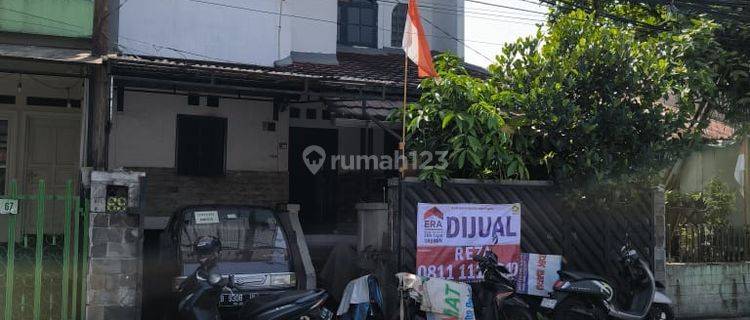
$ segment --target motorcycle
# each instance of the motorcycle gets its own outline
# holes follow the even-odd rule
[[[486,319],[530,320],[534,319],[529,306],[520,296],[515,293],[515,282],[504,275],[511,273],[503,266],[498,264],[497,257],[492,251],[486,251],[484,256],[474,255],[473,260],[478,262],[483,274],[483,281],[476,288],[474,296],[477,298],[477,319]]]
[[[547,299],[543,304],[553,309],[553,318],[557,320],[580,319],[591,319],[595,320],[612,318],[629,320],[644,319],[652,319],[671,320],[675,318],[671,307],[672,301],[665,293],[664,286],[656,282],[647,262],[643,260],[627,239],[625,244],[618,253],[618,262],[622,267],[622,276],[629,281],[632,289],[630,306],[625,309],[618,307],[614,301],[615,290],[603,277],[579,272],[560,271],[560,280],[554,284],[554,299]]]
[[[224,277],[214,272],[221,248],[221,241],[216,237],[204,236],[197,239],[193,245],[194,252],[198,255],[200,264],[198,268],[181,284],[178,292],[179,302],[177,307],[179,319],[194,320],[220,320],[221,317],[218,306],[221,293],[225,291],[232,292],[233,280],[229,277]],[[302,291],[288,291],[276,294],[270,294],[256,297],[243,306],[237,314],[239,319],[267,320],[288,319],[311,319],[328,320],[332,319],[333,313],[322,306],[330,295],[324,290],[317,289]]]

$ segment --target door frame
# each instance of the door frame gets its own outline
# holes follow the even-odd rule
[[[12,106],[0,106],[0,120],[6,120],[8,123],[8,139],[6,165],[5,190],[7,191],[9,187],[9,181],[13,179],[17,179],[20,161],[18,144],[20,137],[20,133],[18,119],[18,111]]]
[[[56,120],[58,119],[83,121],[82,114],[78,108],[78,112],[63,109],[59,111],[38,111],[36,110],[23,112],[21,118],[22,124],[21,128],[22,128],[18,143],[23,148],[23,152],[20,153],[19,163],[20,165],[16,174],[17,179],[21,182],[19,185],[19,190],[25,190],[29,183],[34,183],[32,182],[26,181],[26,170],[28,167],[28,158],[27,156],[30,151],[28,148],[28,136],[31,119],[39,119]],[[83,132],[79,132],[79,143],[85,136]],[[78,159],[78,166],[79,170],[78,174],[80,175],[81,159]],[[78,182],[80,181],[80,177],[74,177],[74,181]],[[76,147],[80,148],[80,143]],[[80,131],[80,126],[78,128]]]

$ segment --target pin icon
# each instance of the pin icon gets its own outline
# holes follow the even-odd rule
[[[305,164],[312,174],[315,175],[322,167],[325,161],[326,155],[325,150],[321,147],[317,145],[310,145],[303,150],[302,157]]]

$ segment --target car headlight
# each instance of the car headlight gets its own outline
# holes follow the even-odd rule
[[[290,274],[271,274],[270,277],[270,285],[273,286],[295,286],[296,284],[296,276],[292,273],[288,273]]]

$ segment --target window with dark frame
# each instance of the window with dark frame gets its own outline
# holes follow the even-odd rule
[[[391,38],[391,46],[398,48],[402,47],[405,26],[407,13],[407,4],[398,4],[393,10],[392,15]]]
[[[378,8],[375,1],[367,0],[338,0],[338,23],[339,27],[338,34],[338,43],[345,45],[372,47],[377,47],[377,39]]]
[[[181,114],[177,116],[177,145],[176,156],[177,172],[182,175],[203,176],[214,176],[224,174],[225,168],[225,154],[227,134],[227,119],[215,117],[187,115]]]

